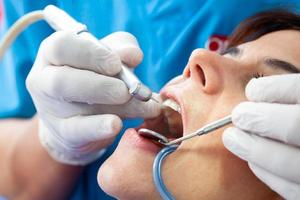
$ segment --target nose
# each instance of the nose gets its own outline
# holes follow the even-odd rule
[[[183,75],[187,78],[191,79],[191,81],[194,81],[203,91],[204,92],[208,94],[214,94],[220,92],[223,88],[223,80],[221,67],[222,65],[222,56],[216,53],[203,49],[197,49],[192,52],[187,65],[184,71]]]

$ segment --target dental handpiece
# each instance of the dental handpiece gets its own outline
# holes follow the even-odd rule
[[[98,39],[90,33],[85,25],[78,22],[62,10],[52,5],[48,5],[43,11],[45,19],[53,29],[57,31],[60,30],[65,30],[76,31],[77,34],[87,39],[98,42]],[[151,90],[141,82],[133,72],[122,62],[121,70],[115,77],[120,79],[125,83],[129,90],[130,95],[137,99],[145,102],[151,99],[158,102],[153,96]],[[109,49],[108,47],[105,48]]]
[[[140,81],[134,73],[123,63],[122,62],[121,71],[114,77],[118,78],[124,82],[129,90],[130,95],[137,99],[145,102],[150,100],[151,99],[157,102],[158,104],[158,100],[154,99],[154,97],[152,95],[152,91]],[[85,38],[98,41],[93,35],[86,30],[81,30],[81,31],[77,33],[84,36]],[[106,47],[106,48],[110,49],[107,47]]]

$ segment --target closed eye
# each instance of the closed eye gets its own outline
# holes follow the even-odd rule
[[[241,49],[237,47],[232,47],[227,49],[221,54],[223,55],[228,54],[232,56],[237,56],[241,54]]]

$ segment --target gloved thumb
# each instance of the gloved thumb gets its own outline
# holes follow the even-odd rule
[[[105,114],[101,115],[81,116],[75,116],[61,121],[60,130],[61,133],[64,133],[63,137],[67,139],[64,141],[68,141],[70,146],[84,146],[89,143],[92,142],[110,139],[115,137],[120,131],[122,127],[122,121],[118,116],[109,114]]]
[[[122,62],[126,64],[129,67],[135,67],[139,64],[140,64],[143,58],[143,53],[139,46],[139,45],[135,37],[131,34],[127,32],[115,32],[100,40],[101,43],[108,47],[113,51],[119,55]]]
[[[118,113],[118,116],[125,118],[137,118],[135,117],[147,119],[152,118],[159,116],[161,112],[161,101],[162,101],[160,97],[157,93],[153,93],[152,96],[156,101],[155,101],[151,99],[149,101],[145,102],[138,100],[134,98],[130,101],[126,103],[123,109],[119,109],[117,113]],[[160,102],[160,103],[155,102],[157,101]]]

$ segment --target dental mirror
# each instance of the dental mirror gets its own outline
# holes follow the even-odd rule
[[[138,130],[138,134],[142,136],[156,141],[162,144],[165,143],[169,142],[169,140],[164,136],[154,131],[148,129],[142,128]]]

